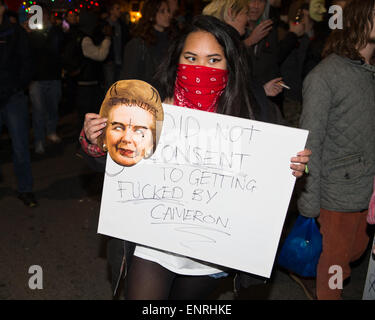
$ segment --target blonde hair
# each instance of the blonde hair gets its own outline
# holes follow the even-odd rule
[[[203,9],[202,14],[205,15],[213,16],[224,22],[228,22],[230,20],[234,18],[243,10],[248,8],[248,0],[213,0]],[[232,16],[229,15],[229,8],[232,12]]]

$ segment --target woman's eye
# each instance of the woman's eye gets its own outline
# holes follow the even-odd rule
[[[220,62],[221,60],[222,59],[215,58],[211,58],[209,61],[209,63],[213,64],[217,62]]]
[[[191,56],[186,56],[185,59],[191,62],[195,62],[195,57]]]

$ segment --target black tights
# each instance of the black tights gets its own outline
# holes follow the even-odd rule
[[[212,292],[217,288],[220,280],[207,276],[182,276],[168,270],[157,263],[133,256],[131,265],[128,272],[127,279],[127,283],[125,287],[125,298],[128,300],[165,300],[169,299],[176,300],[200,300],[207,299]]]

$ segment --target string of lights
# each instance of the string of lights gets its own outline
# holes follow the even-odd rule
[[[49,5],[52,9],[56,9],[57,10],[62,9],[66,9],[73,10],[77,12],[80,10],[87,9],[97,8],[101,6],[102,1],[98,0],[92,1],[94,0],[39,0],[29,1],[31,0],[27,1],[23,1],[22,4],[22,9],[26,10],[25,11],[25,12],[29,12],[31,5],[45,4]]]
[[[105,6],[106,2],[105,0],[12,0],[13,8],[14,11],[18,11],[21,17],[23,12],[23,19],[27,19],[31,6],[43,4],[48,6],[56,17],[64,18],[66,14],[76,13],[78,14],[82,11],[90,10],[103,11],[103,7]],[[131,23],[137,23],[142,16],[140,10],[140,5],[143,1],[136,0],[124,1],[124,5],[121,10],[129,12]],[[18,1],[18,5],[16,5],[16,1]]]

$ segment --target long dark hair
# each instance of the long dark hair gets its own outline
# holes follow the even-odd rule
[[[364,59],[358,51],[365,47],[368,43],[371,31],[373,27],[373,12],[375,4],[375,0],[350,0],[345,6],[343,13],[343,29],[334,29],[327,40],[322,56],[325,57],[331,53],[335,53],[341,56],[344,56],[353,60],[359,60]]]
[[[148,45],[153,45],[156,41],[155,31],[154,26],[156,22],[156,16],[163,2],[164,3],[168,4],[167,0],[146,0],[143,5],[141,12],[142,16],[132,32],[132,37],[139,37],[143,39]]]
[[[228,74],[228,81],[225,89],[218,102],[217,111],[218,113],[236,116],[240,116],[245,109],[250,118],[254,118],[252,105],[255,106],[255,100],[251,94],[250,85],[250,71],[246,54],[238,33],[234,28],[212,16],[201,15],[195,17],[192,22],[171,45],[169,49],[166,57],[155,76],[156,85],[163,99],[174,97],[174,86],[176,78],[179,59],[188,35],[193,32],[202,31],[211,33],[222,47],[226,58]]]

